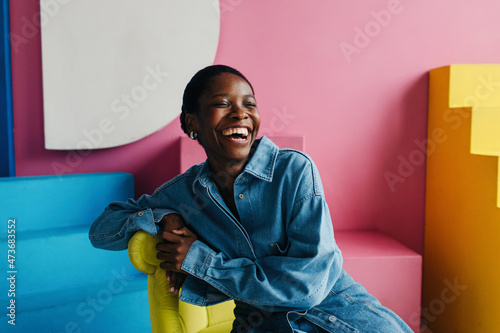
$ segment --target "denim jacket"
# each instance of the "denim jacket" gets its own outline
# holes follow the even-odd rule
[[[202,306],[212,305],[231,298],[263,310],[273,312],[291,311],[304,312],[310,321],[321,324],[326,330],[335,318],[327,313],[328,309],[316,308],[320,303],[327,304],[327,298],[338,279],[344,280],[339,284],[347,284],[342,266],[342,255],[334,240],[332,224],[318,171],[312,160],[304,153],[290,149],[279,149],[269,138],[264,137],[256,142],[257,147],[251,159],[234,183],[234,193],[239,219],[228,209],[211,177],[208,162],[197,165],[162,185],[151,195],[144,195],[136,201],[111,203],[94,223],[90,231],[90,240],[95,247],[116,250],[125,249],[131,236],[140,228],[153,235],[157,234],[156,224],[166,214],[178,212],[198,237],[189,250],[181,268],[189,274],[181,290],[180,300]]]

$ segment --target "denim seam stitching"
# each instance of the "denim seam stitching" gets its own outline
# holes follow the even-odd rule
[[[305,203],[304,202],[312,198],[319,197],[319,198],[323,198],[324,197],[320,194],[310,194],[296,201],[293,206],[294,210],[298,205]]]
[[[394,326],[399,327],[400,325],[391,318],[387,316],[383,313],[377,310],[371,303],[367,302],[359,302],[352,299],[348,293],[342,292],[343,293],[339,293],[350,302],[353,304],[361,304],[367,307],[374,312],[378,314],[393,324]]]
[[[151,196],[151,197],[155,197],[159,195],[164,189],[176,183],[184,178],[189,177],[196,177],[199,167],[189,173],[185,173],[178,175],[172,179],[166,182],[155,190]],[[196,173],[194,172],[197,171]]]

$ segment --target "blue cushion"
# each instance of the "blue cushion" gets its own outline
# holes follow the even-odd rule
[[[0,233],[0,247],[5,255],[8,249],[7,223],[9,219],[15,219],[15,260],[13,269],[15,277],[15,297],[8,297],[9,281],[4,278],[0,284],[2,292],[1,304],[8,305],[11,299],[16,299],[16,329],[21,331],[46,332],[109,332],[114,331],[127,332],[150,331],[146,277],[132,267],[126,251],[115,252],[92,248],[87,236],[91,224],[110,202],[123,201],[134,196],[133,176],[125,173],[101,173],[96,174],[0,178],[0,215],[4,225]],[[0,324],[0,332],[10,326],[6,317]]]

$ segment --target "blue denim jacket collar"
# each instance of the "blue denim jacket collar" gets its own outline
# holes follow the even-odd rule
[[[273,180],[274,169],[280,148],[264,135],[262,138],[256,140],[253,147],[256,147],[254,154],[242,173],[247,173],[265,181],[270,182]],[[193,184],[193,192],[195,192],[195,184],[199,182],[202,186],[207,187],[211,178],[210,173],[210,166],[207,159],[203,164]]]
[[[277,157],[278,157],[279,149],[274,143],[265,136],[263,136],[260,141],[254,154],[250,161],[245,168],[244,172],[254,175],[256,177],[271,183],[272,180]]]

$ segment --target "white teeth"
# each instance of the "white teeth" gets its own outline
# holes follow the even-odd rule
[[[245,142],[246,140],[247,139],[236,137],[230,137],[230,140],[238,142]]]
[[[238,128],[229,128],[222,131],[222,134],[225,136],[229,136],[235,134],[240,134],[244,136],[247,136],[248,134],[248,130],[249,129],[240,127]]]

